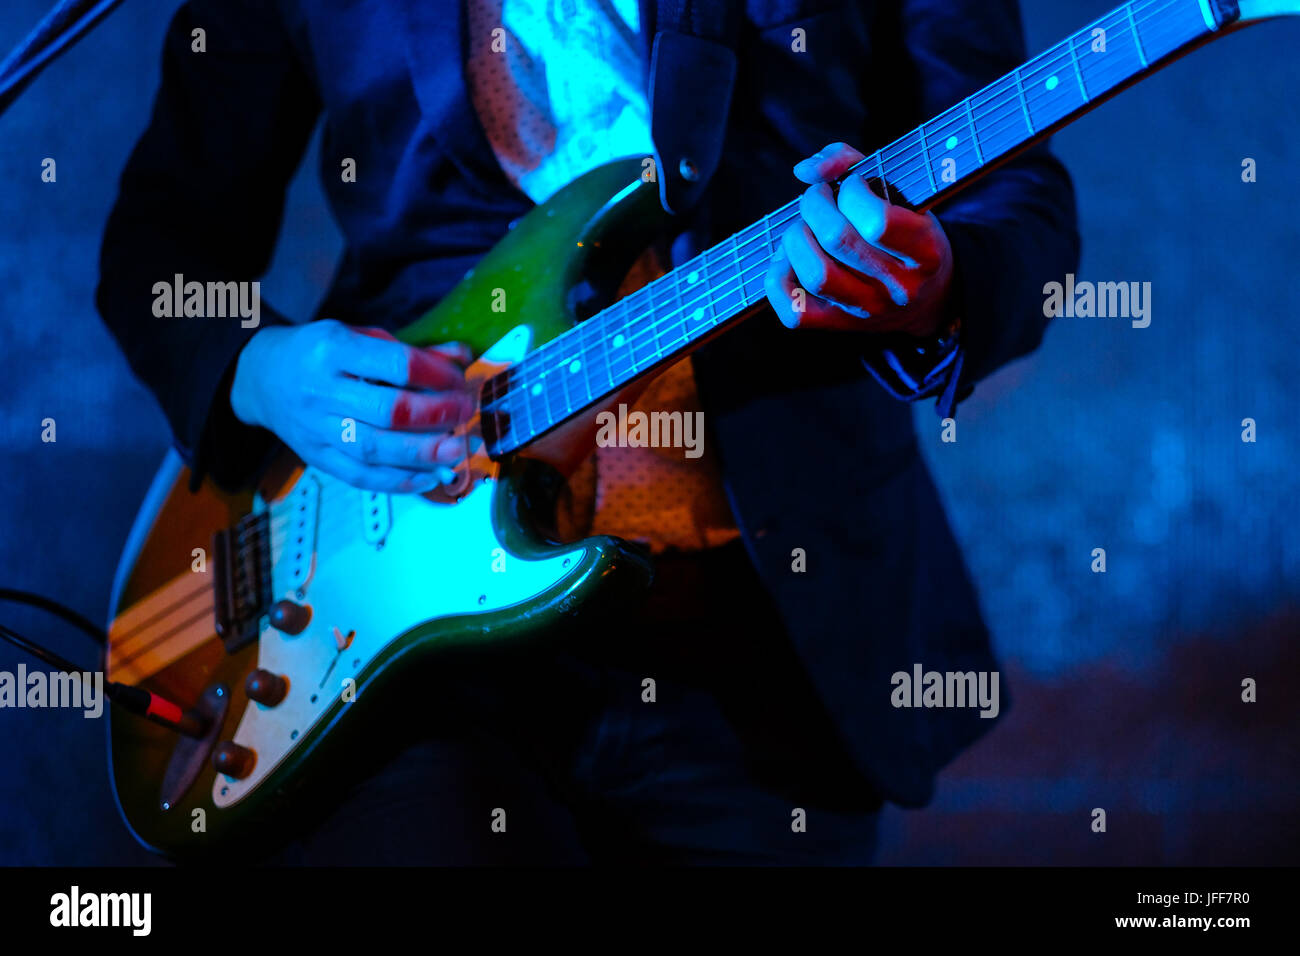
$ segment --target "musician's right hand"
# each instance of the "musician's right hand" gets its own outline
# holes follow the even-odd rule
[[[239,354],[230,397],[231,407],[240,421],[272,430],[300,459],[354,486],[382,492],[423,493],[452,480],[454,467],[464,458],[465,442],[451,433],[455,426],[473,414],[474,400],[463,371],[473,358],[466,346],[456,343],[424,348],[408,347],[383,330],[355,328],[330,319],[297,326],[269,326],[257,332]]]

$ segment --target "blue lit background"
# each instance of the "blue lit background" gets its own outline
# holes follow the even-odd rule
[[[1203,863],[1295,862],[1300,820],[1296,698],[1300,628],[1300,535],[1295,531],[1300,431],[1294,398],[1300,371],[1294,303],[1300,237],[1296,227],[1300,21],[1252,28],[1183,60],[1057,136],[1056,148],[1076,177],[1084,238],[1083,280],[1152,282],[1154,318],[1146,330],[1119,319],[1060,318],[1039,353],[984,383],[960,413],[957,444],[941,444],[931,408],[918,409],[917,422],[1007,666],[1017,705],[1004,727],[957,761],[926,812],[889,812],[884,862]],[[99,238],[127,152],[145,125],[172,0],[131,0],[43,76],[0,121],[0,416],[1,584],[54,595],[94,618],[103,618],[115,561],[136,506],[168,442],[163,420],[92,312]],[[0,863],[150,863],[118,822],[108,786],[102,725],[65,712],[0,711]],[[262,291],[285,312],[305,315],[327,282],[339,244],[307,158],[291,193],[279,255]],[[1022,0],[1032,53],[1113,7],[1113,0]],[[0,607],[0,620],[85,661],[92,649],[21,608]],[[10,0],[0,12],[0,46],[10,47],[43,13],[44,0]],[[1241,678],[1259,681],[1259,704],[1240,703]],[[1107,808],[1108,834],[1089,832],[1091,808]],[[39,181],[44,157],[58,160],[58,184]],[[57,420],[58,443],[40,443],[40,420]],[[1091,551],[1106,548],[1108,573],[1091,573]],[[1242,444],[1241,420],[1257,421],[1258,442]],[[1258,182],[1240,181],[1245,157],[1257,161]],[[0,669],[14,669],[18,654],[0,646]]]

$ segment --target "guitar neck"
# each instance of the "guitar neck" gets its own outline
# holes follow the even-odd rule
[[[1135,0],[1116,9],[858,163],[848,174],[866,177],[887,200],[924,211],[1151,72],[1206,41],[1239,17],[1236,3],[1229,0]],[[484,384],[481,404],[488,452],[495,458],[515,450],[632,382],[691,351],[699,342],[736,321],[765,297],[764,276],[784,229],[798,217],[797,204],[792,201],[547,343]]]

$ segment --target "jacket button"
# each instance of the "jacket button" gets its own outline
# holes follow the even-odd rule
[[[690,182],[698,181],[700,174],[695,162],[688,157],[684,157],[680,160],[679,167],[679,172],[682,178]]]

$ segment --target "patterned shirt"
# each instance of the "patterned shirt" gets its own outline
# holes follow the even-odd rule
[[[649,110],[643,87],[637,0],[503,0],[482,0],[470,0],[468,78],[472,102],[503,171],[529,197],[540,204],[578,176],[612,159],[653,154]],[[723,490],[716,457],[704,439],[703,454],[693,458],[677,447],[599,447],[571,479],[560,527],[568,535],[607,533],[648,544],[652,551],[704,549],[739,536]],[[700,409],[689,358],[673,365],[656,379],[628,412],[676,412],[694,416]]]

